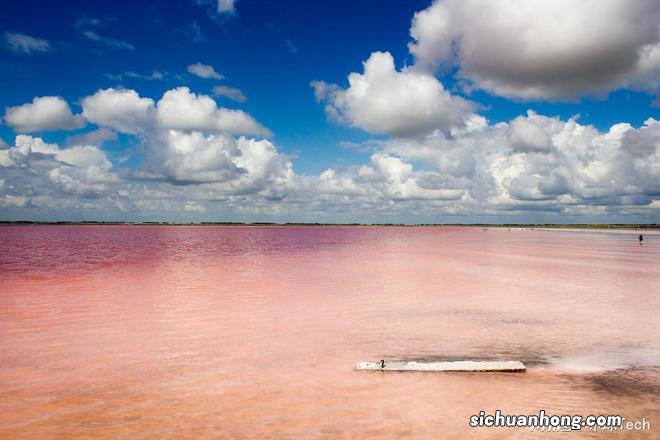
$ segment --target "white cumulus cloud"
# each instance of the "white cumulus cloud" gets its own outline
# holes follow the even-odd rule
[[[159,123],[166,128],[185,130],[196,130],[210,132],[223,132],[235,134],[270,135],[269,131],[248,114],[242,111],[224,108],[218,108],[216,103],[210,96],[193,94],[187,87],[180,87],[166,92],[157,105],[157,114]]]
[[[582,0],[577,2],[569,0],[531,0],[521,1],[499,0],[436,0],[430,7],[415,14],[410,31],[413,40],[408,47],[414,56],[416,68],[426,71],[436,71],[440,68],[458,67],[458,77],[467,83],[467,87],[482,89],[500,96],[522,99],[572,99],[587,94],[602,94],[621,87],[637,88],[657,93],[660,81],[660,8],[655,0]]]
[[[397,72],[393,58],[389,52],[374,52],[364,63],[364,73],[351,73],[348,77],[349,86],[345,88],[319,81],[312,82],[317,99],[326,103],[326,112],[329,118],[364,130],[371,133],[384,133],[396,136],[410,136],[428,133],[437,130],[448,131],[453,127],[463,126],[472,109],[472,104],[460,97],[451,95],[436,78],[429,74],[405,68]]]
[[[142,177],[153,180],[161,180],[177,184],[213,184],[207,188],[222,194],[252,193],[288,184],[293,177],[292,165],[286,157],[277,151],[276,147],[269,140],[259,140],[242,137],[236,138],[223,134],[214,134],[206,135],[198,131],[186,132],[175,130],[169,130],[162,135],[161,142],[152,142],[148,155],[148,167]]]
[[[22,133],[32,132],[46,130],[55,130],[62,129],[69,130],[79,128],[84,125],[84,119],[79,115],[73,115],[68,104],[63,98],[56,96],[47,96],[45,97],[35,97],[31,103],[6,108],[4,116],[5,121],[14,131]]]
[[[246,112],[219,107],[210,96],[193,94],[186,86],[166,91],[157,102],[150,98],[141,98],[135,90],[111,89],[100,90],[82,100],[83,114],[88,120],[101,126],[98,132],[76,139],[77,143],[83,140],[102,141],[112,134],[108,127],[118,132],[140,136],[144,149],[145,159],[143,167],[134,173],[137,178],[146,181],[168,183],[178,185],[213,185],[214,190],[221,194],[260,191],[269,185],[274,188],[283,186],[274,182],[279,179],[285,181],[293,175],[291,163],[270,141],[233,136],[242,134],[267,136],[271,133]]]
[[[113,191],[122,180],[111,169],[112,165],[102,150],[94,146],[76,146],[68,148],[61,148],[55,144],[48,144],[40,138],[27,135],[17,135],[14,146],[0,152],[0,176],[12,183],[10,188],[2,188],[5,197],[19,197],[28,201],[45,197],[53,197],[54,201],[60,196],[79,198],[96,197]]]
[[[156,129],[145,137],[143,165],[138,171],[114,172],[110,160],[100,148],[88,145],[63,148],[34,137],[19,135],[11,148],[0,150],[0,201],[9,213],[30,209],[65,209],[99,213],[120,212],[124,215],[161,215],[165,219],[185,213],[188,219],[210,218],[227,212],[251,218],[274,215],[276,219],[305,219],[313,221],[450,221],[454,218],[545,221],[588,218],[593,220],[622,219],[649,221],[658,214],[660,205],[660,122],[650,119],[638,128],[622,122],[602,131],[573,119],[566,120],[531,113],[491,125],[478,116],[463,128],[449,133],[436,132],[413,138],[393,138],[373,145],[376,149],[367,163],[327,169],[317,175],[295,175],[291,161],[268,140],[234,137],[224,133],[212,134],[191,130]]]
[[[194,130],[202,132],[257,135],[269,136],[271,132],[244,111],[219,107],[210,96],[192,93],[188,87],[180,87],[166,91],[157,103],[151,98],[140,97],[135,90],[111,88],[100,90],[82,100],[83,116],[88,120],[101,126],[111,128],[120,132],[143,135],[169,129],[184,130]]]
[[[134,90],[109,88],[97,91],[94,95],[88,96],[82,100],[83,116],[91,122],[123,132],[133,134],[144,134],[152,130],[155,116],[155,105],[153,99],[140,97]]]

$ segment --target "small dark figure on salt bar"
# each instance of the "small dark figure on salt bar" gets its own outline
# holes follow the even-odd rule
[[[642,244],[642,243],[644,239],[642,234],[640,234],[638,238],[640,244]]]

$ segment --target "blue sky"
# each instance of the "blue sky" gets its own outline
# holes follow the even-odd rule
[[[657,4],[641,1],[633,8],[614,0],[598,10],[591,1],[572,9],[569,2],[533,2],[516,10],[502,2],[492,2],[494,25],[474,18],[476,13],[490,13],[476,2],[438,1],[344,2],[187,0],[168,2],[4,2],[0,25],[3,44],[0,57],[0,102],[5,111],[0,133],[7,157],[0,175],[0,214],[5,218],[71,219],[88,218],[106,219],[332,221],[647,221],[659,218],[658,153],[658,65]],[[131,91],[157,106],[166,92],[187,86],[177,100],[208,95],[220,109],[235,109],[265,130],[217,124],[209,119],[183,122],[158,114],[156,127],[126,129],[108,109],[95,113],[83,107],[84,100],[103,90]],[[265,142],[270,156],[254,156],[238,140]],[[240,90],[246,101],[213,94],[217,86]],[[16,110],[40,97],[58,97],[69,105],[70,113],[53,100]],[[369,91],[350,86],[346,77],[353,72]],[[198,63],[213,73],[199,77],[189,67]],[[104,139],[92,141],[79,135],[103,130]],[[29,181],[17,170],[28,168],[42,179]],[[593,171],[611,165],[613,157],[627,168]],[[44,165],[41,155],[69,166]],[[367,79],[367,64],[383,72]],[[182,148],[198,132],[202,143]],[[30,153],[18,158],[19,145],[30,145]],[[240,164],[258,160],[265,160],[253,169]],[[186,137],[163,138],[174,129]],[[572,24],[553,25],[556,16]],[[420,99],[401,102],[418,92]],[[115,99],[107,94],[100,107]],[[630,127],[612,131],[621,122]],[[91,179],[97,168],[105,174]],[[36,140],[55,147],[35,146]]]
[[[159,96],[169,88],[185,84],[198,93],[210,93],[213,86],[220,84],[241,89],[249,99],[246,103],[238,105],[227,99],[219,100],[224,106],[239,107],[247,111],[274,132],[279,145],[287,152],[299,156],[295,167],[302,172],[320,172],[324,167],[355,155],[340,148],[339,143],[344,140],[362,140],[367,137],[358,131],[327,123],[322,107],[315,100],[309,81],[320,79],[340,83],[345,81],[347,72],[360,68],[361,62],[374,50],[389,50],[399,55],[402,64],[405,60],[408,30],[412,14],[425,6],[427,2],[396,2],[386,7],[378,7],[378,2],[320,2],[242,1],[236,4],[236,15],[223,16],[216,13],[212,4],[198,5],[193,1],[176,1],[164,3],[138,4],[127,7],[105,2],[67,2],[63,4],[36,2],[9,2],[0,22],[2,31],[20,32],[49,40],[55,49],[36,57],[3,51],[2,82],[13,86],[2,89],[0,99],[6,105],[17,105],[31,100],[35,96],[60,95],[72,103],[100,88],[121,86],[138,89],[145,96]],[[82,18],[98,18],[104,24],[91,27],[102,36],[134,45],[134,50],[116,48],[87,39],[75,25]],[[186,72],[186,66],[199,62],[213,66],[226,78],[219,81],[199,78]],[[136,78],[114,79],[105,75],[132,72],[149,75],[155,71],[163,72],[166,78],[158,81]],[[12,135],[11,130],[3,126],[2,137],[9,139]],[[52,132],[47,138],[59,139]]]

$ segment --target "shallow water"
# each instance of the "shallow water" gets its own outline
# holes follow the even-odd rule
[[[469,428],[469,417],[482,411],[512,414],[621,414],[629,420],[651,420],[652,431],[607,433],[588,431],[557,434],[617,438],[658,438],[660,417],[660,235],[648,235],[640,247],[635,234],[456,228],[325,227],[0,226],[0,438],[317,438],[528,438],[531,431],[523,428]],[[525,361],[529,368],[524,374],[471,373],[359,373],[352,370],[357,362],[383,359],[508,359]]]

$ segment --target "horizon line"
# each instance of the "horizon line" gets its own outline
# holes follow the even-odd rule
[[[401,227],[499,227],[554,228],[587,228],[610,229],[640,228],[651,229],[660,229],[660,224],[656,223],[368,223],[352,222],[340,223],[330,222],[326,223],[318,222],[244,222],[222,221],[187,222],[147,221],[107,221],[97,220],[63,221],[15,220],[0,220],[0,225],[116,225],[139,226],[378,226]]]

